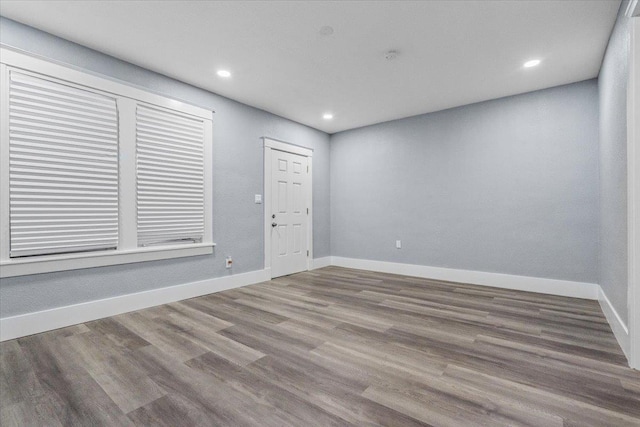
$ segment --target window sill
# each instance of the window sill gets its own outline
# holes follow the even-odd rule
[[[85,253],[67,254],[11,259],[0,262],[0,278],[11,277],[44,273],[124,264],[148,261],[211,254],[216,243],[202,243],[183,247],[175,245],[140,248],[128,250],[116,250]]]

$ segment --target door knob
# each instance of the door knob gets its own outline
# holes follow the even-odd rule
[[[271,227],[276,227],[278,224],[274,222],[273,221],[271,225],[273,226]]]

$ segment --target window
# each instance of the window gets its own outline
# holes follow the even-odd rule
[[[138,246],[145,246],[170,242],[202,242],[204,235],[204,170],[203,155],[204,121],[144,106],[138,106],[136,111],[137,201],[137,224]]]
[[[118,165],[117,161],[118,129],[116,99],[56,83],[17,71],[9,70],[9,137],[10,257],[18,257],[116,248],[118,237]]]
[[[207,110],[162,97],[139,89],[2,48],[0,68],[1,120],[2,128],[0,154],[0,277],[204,254],[212,253],[211,176],[212,112]]]

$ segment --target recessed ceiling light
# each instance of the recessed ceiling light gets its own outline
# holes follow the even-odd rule
[[[323,113],[323,119],[328,120],[334,119],[333,118],[333,114],[329,113],[325,113],[324,115]]]
[[[217,73],[218,76],[222,77],[227,78],[231,76],[231,73],[229,71],[225,70],[218,70]]]
[[[536,66],[540,64],[541,60],[537,59],[532,59],[534,60],[530,60],[524,63],[523,66],[526,68],[528,68]]]

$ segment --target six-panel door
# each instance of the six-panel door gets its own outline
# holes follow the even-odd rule
[[[271,178],[272,194],[272,213],[266,213],[271,215],[272,277],[277,277],[307,270],[308,242],[308,208],[307,204],[309,187],[308,170],[308,157],[276,150],[272,150]]]

